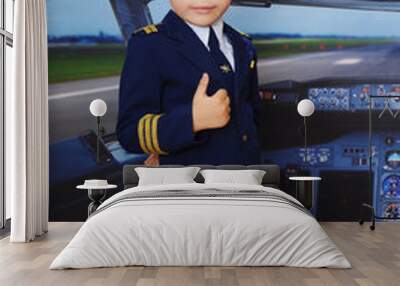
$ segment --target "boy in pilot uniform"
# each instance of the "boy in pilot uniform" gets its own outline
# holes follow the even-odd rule
[[[222,16],[231,4],[231,0],[170,0],[172,8],[159,24],[147,26],[133,33],[128,43],[127,54],[121,77],[117,131],[117,136],[123,148],[130,152],[144,152],[150,154],[147,161],[150,165],[165,164],[242,164],[246,165],[259,163],[260,153],[258,135],[260,102],[256,64],[256,52],[248,35],[237,31],[222,21]]]

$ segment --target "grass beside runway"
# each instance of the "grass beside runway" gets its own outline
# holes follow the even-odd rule
[[[49,48],[49,83],[57,83],[78,80],[106,77],[120,75],[125,55],[125,49],[124,45],[111,44],[107,45],[77,46],[62,46]],[[257,39],[253,40],[258,52],[258,59],[267,59],[285,57],[293,55],[309,53],[332,50],[336,50],[371,45],[382,45],[394,43],[389,40],[363,39],[303,39],[284,39],[262,40]]]
[[[114,44],[112,45],[80,46],[72,46],[50,47],[48,51],[49,57],[49,83],[57,83],[78,80],[113,76],[120,75],[125,55],[125,46]]]
[[[259,59],[266,59],[290,56],[300,54],[343,49],[373,45],[385,45],[393,43],[394,41],[386,39],[331,39],[327,38],[321,39],[312,39],[303,38],[299,39],[274,39],[270,40],[254,39],[253,42],[257,49]]]

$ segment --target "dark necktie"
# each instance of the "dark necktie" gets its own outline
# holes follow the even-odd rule
[[[217,38],[213,28],[210,27],[209,39],[208,44],[210,51],[211,56],[214,60],[216,65],[217,65],[218,69],[221,73],[224,81],[222,86],[217,87],[220,88],[225,88],[228,92],[229,96],[231,100],[231,107],[233,107],[231,113],[231,122],[236,121],[236,106],[234,100],[235,84],[235,75],[233,70],[229,62],[223,53],[220,48],[219,42]],[[239,125],[235,124],[233,125],[237,127]]]
[[[220,48],[219,42],[214,30],[211,26],[209,36],[208,45],[210,49],[210,52],[221,72],[225,74],[228,74],[233,72],[233,70],[229,62],[223,53]]]
[[[223,77],[225,82],[224,88],[227,89],[229,94],[232,98],[234,90],[234,73],[232,68],[229,62],[223,53],[220,48],[219,42],[213,28],[211,26],[210,28],[208,44],[210,51],[210,53]]]

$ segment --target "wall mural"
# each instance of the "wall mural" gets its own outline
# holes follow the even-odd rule
[[[386,98],[387,95],[400,96],[400,30],[400,20],[396,12],[379,12],[326,8],[300,7],[275,5],[270,8],[259,8],[239,6],[231,7],[224,20],[234,27],[251,35],[258,54],[258,78],[262,110],[260,121],[261,163],[278,163],[282,170],[282,188],[289,193],[295,192],[287,177],[297,174],[321,176],[315,212],[320,220],[353,220],[361,214],[361,203],[373,200],[378,216],[392,218],[399,217],[400,193],[400,132],[397,126],[400,119],[400,98]],[[119,83],[125,57],[127,38],[133,30],[148,23],[161,21],[169,9],[168,1],[151,1],[148,6],[128,0],[110,0],[64,1],[48,0],[49,83],[50,165],[50,220],[85,220],[88,202],[87,193],[74,188],[86,179],[94,178],[105,179],[122,189],[122,165],[127,164],[141,164],[149,155],[127,152],[121,145],[116,135]],[[89,110],[90,102],[98,97],[107,103],[107,111],[101,122],[100,162],[96,162],[96,120]],[[308,119],[308,155],[305,161],[303,118],[297,113],[296,106],[299,100],[306,98],[314,102],[317,111]],[[373,195],[368,192],[368,99],[370,95],[379,96],[372,103],[372,177]]]

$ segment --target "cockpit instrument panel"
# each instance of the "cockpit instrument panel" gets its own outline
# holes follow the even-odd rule
[[[308,99],[312,100],[318,110],[337,111],[348,111],[352,112],[361,111],[368,111],[369,105],[369,96],[385,96],[381,98],[373,98],[371,102],[372,110],[381,110],[388,104],[392,110],[400,110],[400,83],[398,84],[361,84],[345,86],[329,87],[313,87],[309,88],[307,93]],[[392,98],[386,98],[386,96],[394,96]]]

